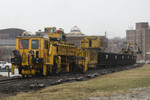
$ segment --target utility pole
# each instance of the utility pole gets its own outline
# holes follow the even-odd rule
[[[146,62],[146,52],[145,48],[146,50],[145,41],[145,28],[144,31],[144,51],[143,49],[144,53],[143,51],[144,55],[144,59]]]

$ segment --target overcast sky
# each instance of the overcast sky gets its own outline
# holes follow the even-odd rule
[[[90,35],[104,35],[104,32],[107,31],[107,36],[110,38],[118,36],[121,37],[125,37],[126,35],[126,30],[130,27],[135,27],[135,23],[138,22],[150,22],[150,0],[0,0],[0,29],[11,28],[19,28],[24,29],[33,33],[39,29],[43,30],[45,26],[46,27],[49,27],[54,26],[58,28],[60,28],[60,27],[64,29],[66,33],[70,32],[70,30],[74,25],[79,26],[83,34]]]

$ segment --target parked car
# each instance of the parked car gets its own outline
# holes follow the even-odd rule
[[[150,60],[146,60],[146,63],[149,64],[150,64]]]
[[[9,67],[9,70],[12,66],[12,64],[5,61],[0,61],[0,69],[8,69]]]
[[[137,62],[139,63],[145,63],[145,60],[141,60],[139,61]]]

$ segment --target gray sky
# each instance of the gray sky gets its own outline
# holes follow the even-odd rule
[[[39,29],[43,30],[44,27],[54,26],[58,28],[60,28],[60,27],[64,29],[66,33],[70,32],[70,29],[75,25],[77,25],[85,35],[103,35],[106,30],[109,38],[116,37],[116,36],[125,37],[126,35],[126,30],[130,27],[135,27],[135,23],[138,22],[150,22],[150,11],[149,13],[150,7],[150,0],[0,0],[0,29],[9,28],[19,28],[27,30],[32,32],[33,33]]]

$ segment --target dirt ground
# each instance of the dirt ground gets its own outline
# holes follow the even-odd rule
[[[0,79],[3,79],[8,77],[0,75]]]
[[[129,93],[119,94],[108,96],[94,97],[90,97],[89,100],[150,100],[150,87],[141,87],[139,88],[129,89]]]

